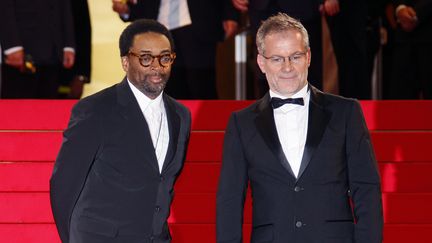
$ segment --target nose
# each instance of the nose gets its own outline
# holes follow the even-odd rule
[[[151,66],[152,69],[161,68],[163,67],[160,65],[159,59],[158,57],[154,57],[154,58],[150,66]]]
[[[294,68],[293,67],[291,60],[289,58],[285,58],[285,59],[282,65],[282,70],[285,71],[289,72],[290,71]]]

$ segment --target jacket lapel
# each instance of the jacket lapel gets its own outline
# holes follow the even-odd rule
[[[138,141],[130,141],[132,146],[136,146],[137,154],[141,154],[144,158],[144,160],[149,162],[152,168],[156,170],[159,174],[159,168],[155,152],[150,133],[148,125],[136,99],[131,90],[125,78],[122,82],[118,84],[117,88],[118,100],[119,107],[118,108],[119,112],[125,120],[128,128],[136,130],[135,134],[138,135],[134,138]]]
[[[308,125],[306,142],[302,159],[298,176],[299,179],[304,172],[320,143],[325,130],[332,114],[324,109],[324,97],[321,91],[310,85],[310,97],[309,110]]]
[[[175,107],[172,100],[164,93],[163,98],[167,116],[169,133],[170,136],[168,148],[164,163],[162,172],[168,168],[168,167],[171,163],[177,150],[178,141],[180,128],[180,118],[176,111]]]
[[[279,161],[286,170],[295,178],[295,176],[286,158],[279,140],[274,120],[273,109],[270,104],[270,96],[268,92],[259,102],[257,109],[258,115],[255,121],[257,129],[263,138],[265,142],[269,148],[274,154]]]

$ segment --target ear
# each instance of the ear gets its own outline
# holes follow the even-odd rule
[[[128,70],[129,64],[129,60],[127,56],[122,56],[121,59],[122,67],[125,72],[129,71]]]
[[[265,73],[265,68],[264,57],[262,57],[262,56],[258,54],[257,57],[257,63],[262,73]]]
[[[308,67],[310,67],[311,59],[311,52],[310,47],[307,52],[307,61]]]

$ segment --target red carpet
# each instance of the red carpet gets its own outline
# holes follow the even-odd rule
[[[5,100],[0,100],[0,201],[0,243],[50,243],[59,242],[53,221],[49,204],[48,183],[54,161],[61,143],[62,130],[66,127],[72,105],[77,101]],[[432,230],[432,169],[432,101],[363,101],[362,105],[375,149],[381,172],[385,222],[384,243],[414,242],[418,243],[431,242],[430,237]],[[225,126],[231,111],[244,107],[251,102],[221,101],[183,101],[191,109],[193,117],[192,132],[186,164],[176,186],[176,194],[170,219],[173,236],[173,243],[215,243],[215,195],[220,165],[222,146]],[[245,216],[245,242],[249,242],[250,222],[251,222],[250,201],[248,201]]]

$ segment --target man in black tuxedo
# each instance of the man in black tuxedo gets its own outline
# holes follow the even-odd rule
[[[35,1],[19,0],[4,0],[1,5],[2,7],[0,15],[0,43],[2,47],[4,59],[2,63],[2,87],[1,98],[57,98],[57,91],[59,84],[59,73],[62,66],[66,68],[71,68],[74,63],[74,35],[71,9],[69,0],[39,0]]]
[[[163,90],[168,80],[175,56],[172,37],[167,29],[156,21],[143,19],[133,22],[123,32],[120,37],[120,50],[122,65],[126,73],[124,80],[118,84],[83,99],[75,105],[54,168],[50,183],[50,191],[52,210],[62,243],[139,243],[137,242],[167,243],[172,242],[167,222],[173,197],[174,184],[182,168],[186,153],[191,123],[190,112],[182,105],[164,93]]]
[[[112,0],[114,11],[118,12],[124,21],[132,21],[139,18],[147,18],[157,20],[166,26],[172,33],[177,50],[177,55],[176,62],[173,66],[172,82],[168,83],[166,90],[167,93],[178,99],[217,99],[216,78],[215,68],[216,64],[216,50],[218,41],[221,41],[234,35],[237,29],[239,14],[234,8],[229,0],[130,0],[126,1],[116,0]]]
[[[61,78],[61,89],[59,90],[60,98],[68,98],[77,99],[81,98],[83,92],[84,84],[90,83],[91,73],[91,40],[92,30],[89,9],[87,0],[70,0],[73,15],[75,39],[76,40],[75,57],[75,61],[74,66],[70,69],[62,69]]]
[[[250,183],[253,206],[252,231],[251,242],[293,243],[338,242],[374,243],[381,242],[383,224],[380,185],[380,180],[368,132],[359,103],[355,100],[323,93],[308,83],[307,79],[311,56],[307,31],[299,21],[281,13],[263,22],[257,33],[258,63],[261,70],[266,76],[270,91],[261,99],[246,109],[233,113],[228,124],[225,135],[223,159],[217,196],[217,242],[242,243],[243,210],[248,184]]]
[[[314,86],[320,89],[322,88],[323,75],[322,50],[322,27],[320,9],[321,0],[232,0],[234,6],[241,11],[248,11],[248,15],[250,19],[250,23],[253,35],[255,35],[262,21],[279,12],[285,13],[301,21],[308,31],[312,50],[314,53],[314,59],[309,68],[309,75]],[[263,76],[258,74],[258,97],[260,97],[269,89]]]
[[[392,75],[392,80],[389,84],[390,90],[390,98],[395,99],[416,99],[420,98],[427,99],[432,99],[432,70],[431,66],[432,46],[432,0],[392,0],[396,10],[395,14],[398,21],[398,25],[395,32]]]

